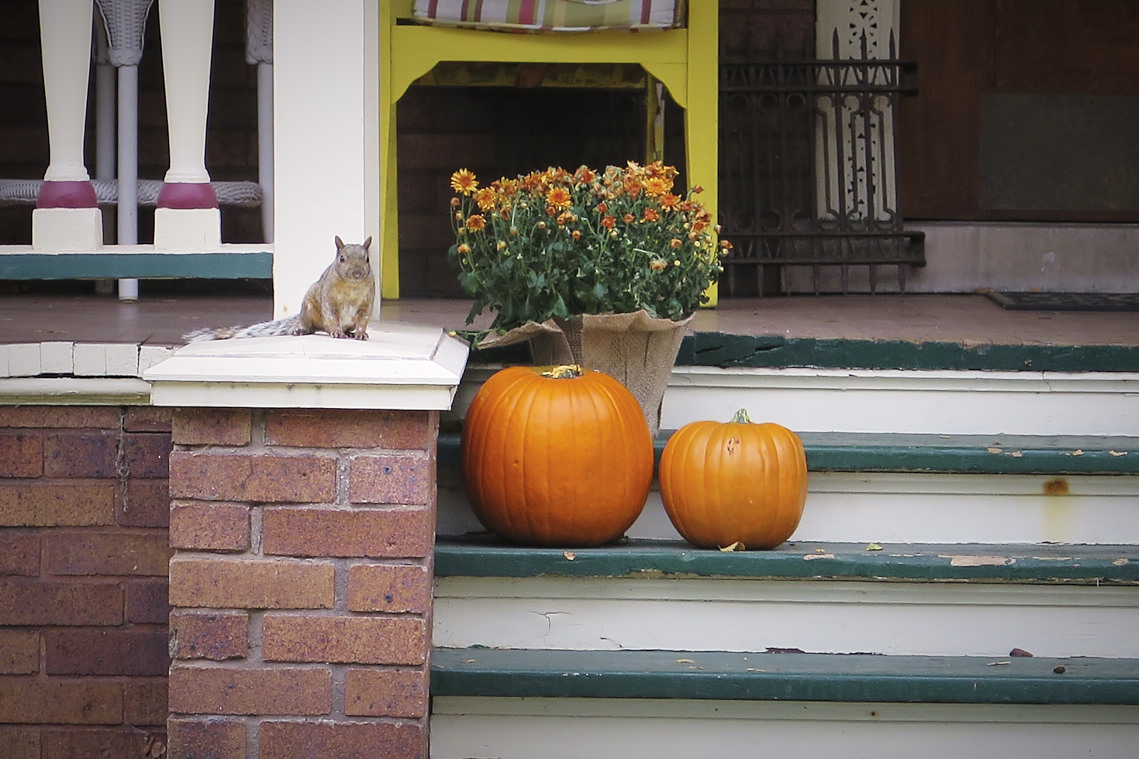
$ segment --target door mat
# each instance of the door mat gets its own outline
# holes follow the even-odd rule
[[[1090,311],[1139,311],[1139,293],[1061,293],[1039,292],[1000,292],[988,291],[988,297],[1006,310]]]

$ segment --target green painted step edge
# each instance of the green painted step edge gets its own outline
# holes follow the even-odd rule
[[[758,367],[802,367],[880,369],[1093,372],[1139,372],[1139,347],[1104,345],[1053,346],[1049,345],[970,345],[948,342],[926,342],[891,340],[788,338],[780,336],[745,336],[706,332],[685,336],[676,361],[677,366],[711,366],[725,368]]]
[[[1139,437],[1031,436],[934,435],[891,433],[835,433],[805,432],[800,435],[804,443],[809,470],[836,472],[902,472],[966,474],[1109,475],[1139,474]],[[439,465],[458,466],[460,438],[455,432],[439,435]],[[657,435],[655,446],[658,461],[672,431],[664,430]]]
[[[266,251],[235,253],[68,253],[38,254],[34,253],[0,254],[0,280],[133,278],[146,279],[176,278],[243,279],[272,279],[273,253]]]
[[[636,540],[595,548],[541,548],[507,545],[489,536],[438,537],[435,552],[435,576],[442,577],[524,578],[536,577],[725,578],[829,580],[883,580],[919,582],[964,581],[996,583],[1094,585],[1139,585],[1139,546],[1091,545],[881,544],[817,543],[786,543],[773,550],[729,552],[696,548],[682,541]]]
[[[806,432],[801,434],[807,454],[809,468],[814,471],[959,473],[968,474],[1042,474],[1046,475],[1083,474],[1139,474],[1139,438],[1118,436],[1030,436],[932,435],[889,433],[818,433]]]
[[[1133,659],[894,656],[825,654],[656,651],[578,651],[471,648],[467,649],[435,649],[432,654],[431,691],[434,696],[750,700],[911,703],[1139,705],[1139,661]]]
[[[698,332],[684,337],[675,363],[679,366],[734,368],[778,368],[799,367],[856,369],[1094,372],[1139,372],[1139,347],[1103,344],[1059,345],[978,345],[941,341],[793,338],[776,335],[737,335],[714,332]],[[472,351],[471,364],[531,363],[526,343],[507,347]]]

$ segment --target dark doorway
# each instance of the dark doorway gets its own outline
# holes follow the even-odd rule
[[[908,219],[1139,222],[1139,25],[1139,4],[1131,0],[953,0],[903,0],[901,7],[901,55],[918,63],[920,94],[901,102],[899,113],[899,186]]]

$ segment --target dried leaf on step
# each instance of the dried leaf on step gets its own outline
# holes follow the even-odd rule
[[[568,560],[571,561],[575,560],[576,556],[574,552],[568,550],[563,552],[563,556]]]
[[[746,551],[746,546],[741,542],[737,541],[725,546],[718,549],[723,552]]]
[[[999,454],[1003,453],[1003,449],[999,447],[988,447],[987,452],[991,454]]]
[[[883,551],[883,546],[879,544],[875,543],[869,543],[866,547],[866,551]]]
[[[689,664],[693,664],[695,660],[685,658],[681,658],[676,660],[676,663]]]

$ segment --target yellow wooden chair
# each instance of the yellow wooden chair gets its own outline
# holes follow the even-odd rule
[[[690,185],[703,185],[700,201],[715,215],[716,208],[718,136],[718,0],[687,0],[687,23],[681,27],[650,31],[610,30],[574,33],[564,32],[504,33],[445,25],[416,23],[413,19],[413,0],[381,1],[379,114],[380,120],[380,177],[382,296],[392,300],[399,297],[396,104],[411,84],[442,62],[482,62],[580,64],[638,64],[666,87],[673,100],[685,110],[687,176]]]

